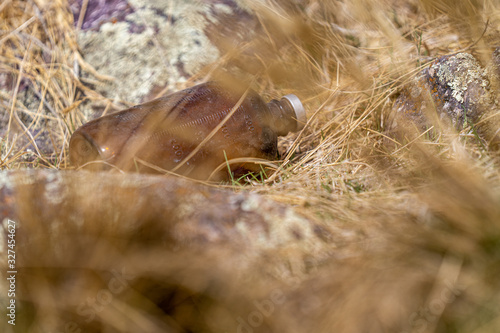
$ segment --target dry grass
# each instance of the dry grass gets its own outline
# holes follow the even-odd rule
[[[235,49],[229,49],[219,62],[203,70],[188,83],[209,77],[222,77],[225,68],[244,80],[254,80],[256,89],[268,98],[294,92],[305,102],[310,120],[302,132],[285,137],[280,144],[283,154],[278,170],[266,180],[249,182],[242,188],[293,206],[305,216],[324,221],[343,232],[346,238],[336,246],[349,248],[348,256],[339,258],[332,247],[332,258],[314,265],[314,270],[299,272],[303,281],[292,286],[281,280],[270,286],[249,278],[242,281],[237,274],[225,272],[226,266],[217,264],[226,280],[210,287],[211,293],[196,298],[199,308],[216,323],[206,324],[214,332],[229,325],[223,321],[229,305],[240,306],[238,313],[250,313],[253,304],[240,299],[257,299],[273,288],[285,290],[290,301],[254,331],[300,332],[498,332],[500,328],[500,180],[498,151],[488,150],[465,129],[460,134],[445,128],[432,140],[418,134],[412,142],[401,142],[387,135],[393,98],[400,87],[407,83],[435,57],[466,49],[486,64],[499,41],[500,5],[497,1],[412,0],[296,1],[269,0],[265,2],[249,1],[244,3],[255,12],[262,26],[254,39]],[[6,170],[26,167],[70,169],[66,154],[69,136],[83,120],[78,108],[81,103],[113,103],[94,91],[78,76],[79,68],[93,72],[79,54],[71,15],[62,1],[28,1],[8,0],[0,3],[0,51],[1,167]],[[169,257],[171,264],[161,276],[181,281],[190,290],[202,290],[208,284],[193,277],[215,262],[218,254],[215,250],[205,260],[193,261],[190,271],[173,274],[184,258]],[[154,315],[127,308],[123,312],[145,323],[155,323]],[[47,126],[51,131],[42,147],[33,143],[39,126]],[[151,304],[135,293],[129,299],[146,308]],[[228,306],[220,308],[204,298],[208,295]],[[158,255],[151,251],[145,267]],[[200,326],[179,322],[194,331]],[[95,74],[101,85],[108,79]],[[47,288],[41,278],[40,293]],[[185,254],[191,261],[199,254]],[[156,331],[145,324],[144,331]],[[126,331],[118,325],[116,331]]]

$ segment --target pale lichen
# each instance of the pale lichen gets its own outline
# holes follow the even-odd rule
[[[397,113],[404,115],[407,119],[411,119],[420,129],[428,126],[434,110],[439,119],[445,122],[449,122],[455,128],[460,130],[478,122],[485,112],[493,106],[493,101],[490,89],[490,83],[488,70],[482,67],[480,63],[470,53],[459,53],[455,55],[438,57],[428,68],[424,69],[414,83],[402,91],[395,102],[394,109]]]
[[[60,173],[48,173],[46,178],[47,182],[45,187],[46,191],[44,193],[46,201],[54,205],[58,205],[64,202],[68,194],[68,188],[63,185],[65,185],[64,180]]]
[[[209,11],[209,6],[193,0],[178,2],[164,0],[152,2],[137,0],[131,0],[130,3],[136,10],[127,15],[124,21],[114,23],[110,22],[102,24],[99,31],[88,30],[79,32],[79,43],[86,61],[96,68],[99,73],[116,78],[112,81],[95,88],[107,97],[116,100],[125,100],[132,103],[140,103],[143,97],[149,94],[154,87],[170,87],[175,88],[174,84],[185,81],[187,75],[191,75],[197,72],[202,66],[216,61],[220,55],[217,48],[213,46],[204,33],[204,29],[207,23],[206,17]]]
[[[470,84],[474,82],[479,83],[482,87],[486,87],[487,78],[483,68],[482,69],[478,61],[471,55],[467,53],[459,53],[448,60],[447,64],[457,64],[456,69],[442,64],[434,64],[432,67],[437,70],[437,76],[442,82],[446,82],[452,91],[452,95],[458,102],[463,103],[464,101],[464,96]]]

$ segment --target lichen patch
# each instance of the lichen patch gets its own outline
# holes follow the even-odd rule
[[[137,104],[156,86],[165,86],[175,88],[173,84],[185,81],[185,75],[191,75],[198,71],[200,67],[218,60],[219,52],[204,35],[203,30],[207,22],[203,15],[204,11],[208,11],[207,6],[200,6],[198,1],[175,2],[163,0],[152,3],[137,0],[129,2],[136,10],[126,16],[123,22],[105,22],[98,31],[88,30],[79,32],[78,40],[85,60],[95,68],[99,73],[115,78],[114,82],[107,82],[96,89],[107,97],[114,100],[124,100]]]

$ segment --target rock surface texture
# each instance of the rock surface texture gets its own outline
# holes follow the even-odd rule
[[[395,120],[390,127],[396,131],[402,131],[401,124],[408,124],[408,119],[421,129],[435,125],[440,121],[450,125],[458,131],[467,128],[476,129],[489,144],[495,146],[499,144],[498,131],[500,127],[499,117],[493,115],[499,111],[498,99],[498,71],[494,56],[492,62],[485,69],[470,53],[459,53],[438,58],[430,64],[428,68],[423,70],[413,83],[403,89],[394,103],[393,109]]]
[[[27,330],[40,306],[51,308],[52,315],[58,313],[59,319],[37,319],[37,325],[49,331],[58,332],[70,327],[87,332],[105,331],[115,325],[113,317],[122,312],[115,305],[137,306],[139,311],[163,311],[184,327],[199,332],[209,329],[199,317],[212,311],[217,329],[237,329],[237,322],[227,323],[227,312],[250,311],[244,305],[249,300],[242,296],[249,292],[237,289],[248,283],[270,293],[265,297],[284,298],[283,289],[279,289],[279,295],[263,286],[299,276],[331,255],[335,237],[328,227],[297,213],[294,209],[276,203],[256,194],[242,193],[196,184],[176,178],[130,174],[93,173],[82,171],[26,170],[0,173],[0,216],[3,231],[0,240],[0,253],[6,257],[9,221],[14,221],[17,280],[18,326]],[[154,320],[147,332],[178,331],[167,319],[163,322]],[[60,290],[48,298],[39,287],[41,279],[57,285]],[[4,259],[0,265],[3,272],[11,270]],[[199,312],[183,313],[185,308],[199,308]],[[139,330],[146,328],[134,324],[130,329]],[[36,312],[32,311],[32,303],[38,304]],[[157,304],[155,309],[144,297]],[[1,293],[8,294],[3,283]]]
[[[176,91],[176,86],[198,72],[202,67],[218,60],[220,53],[214,42],[207,35],[206,30],[212,25],[226,26],[226,30],[232,30],[227,25],[231,21],[248,20],[250,14],[238,6],[235,1],[199,0],[178,1],[162,0],[153,2],[138,0],[106,0],[98,5],[89,5],[81,22],[81,29],[78,34],[80,48],[85,60],[100,73],[113,79],[110,83],[96,88],[108,98],[122,100],[136,104],[165,88]],[[83,0],[73,2],[71,7],[77,24],[81,15]]]
[[[0,219],[20,220],[20,226],[33,222],[52,232],[68,228],[75,231],[95,228],[101,232],[126,235],[146,231],[149,224],[161,228],[157,234],[151,234],[170,248],[186,246],[203,246],[211,244],[228,244],[242,251],[263,249],[291,245],[309,248],[313,252],[320,249],[321,245],[331,237],[326,228],[295,212],[292,208],[274,203],[256,194],[227,190],[198,184],[173,177],[126,174],[99,173],[80,171],[25,170],[1,173],[0,186]]]

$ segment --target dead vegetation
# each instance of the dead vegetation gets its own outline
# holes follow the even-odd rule
[[[412,125],[401,129],[407,134],[405,142],[389,135],[392,104],[399,91],[436,57],[463,51],[471,53],[486,67],[499,43],[500,4],[496,1],[409,0],[301,1],[271,0],[267,1],[240,1],[258,18],[259,25],[252,40],[243,41],[235,47],[229,42],[220,60],[191,78],[187,85],[209,78],[228,79],[229,75],[254,84],[254,88],[268,98],[294,92],[305,102],[310,120],[302,132],[283,138],[278,169],[265,180],[216,185],[255,193],[291,207],[307,218],[329,225],[337,231],[327,258],[287,247],[266,251],[247,268],[235,268],[233,260],[246,260],[236,249],[222,246],[180,251],[141,241],[108,242],[104,237],[72,251],[47,257],[60,259],[61,266],[31,270],[25,281],[24,307],[18,309],[20,323],[12,331],[41,332],[43,326],[64,332],[96,331],[109,332],[139,331],[152,332],[491,332],[500,331],[500,192],[499,155],[469,126],[457,131],[435,122],[433,135],[414,131]],[[6,0],[0,4],[0,105],[1,167],[6,170],[26,167],[68,169],[67,148],[70,134],[85,120],[78,107],[84,103],[98,102],[116,109],[120,107],[91,88],[110,79],[94,71],[79,52],[72,17],[64,1],[28,1]],[[108,297],[109,284],[119,278],[111,268],[134,267],[134,275],[127,280],[132,287]],[[81,79],[80,71],[91,73],[94,79]],[[493,84],[490,94],[498,96]]]

